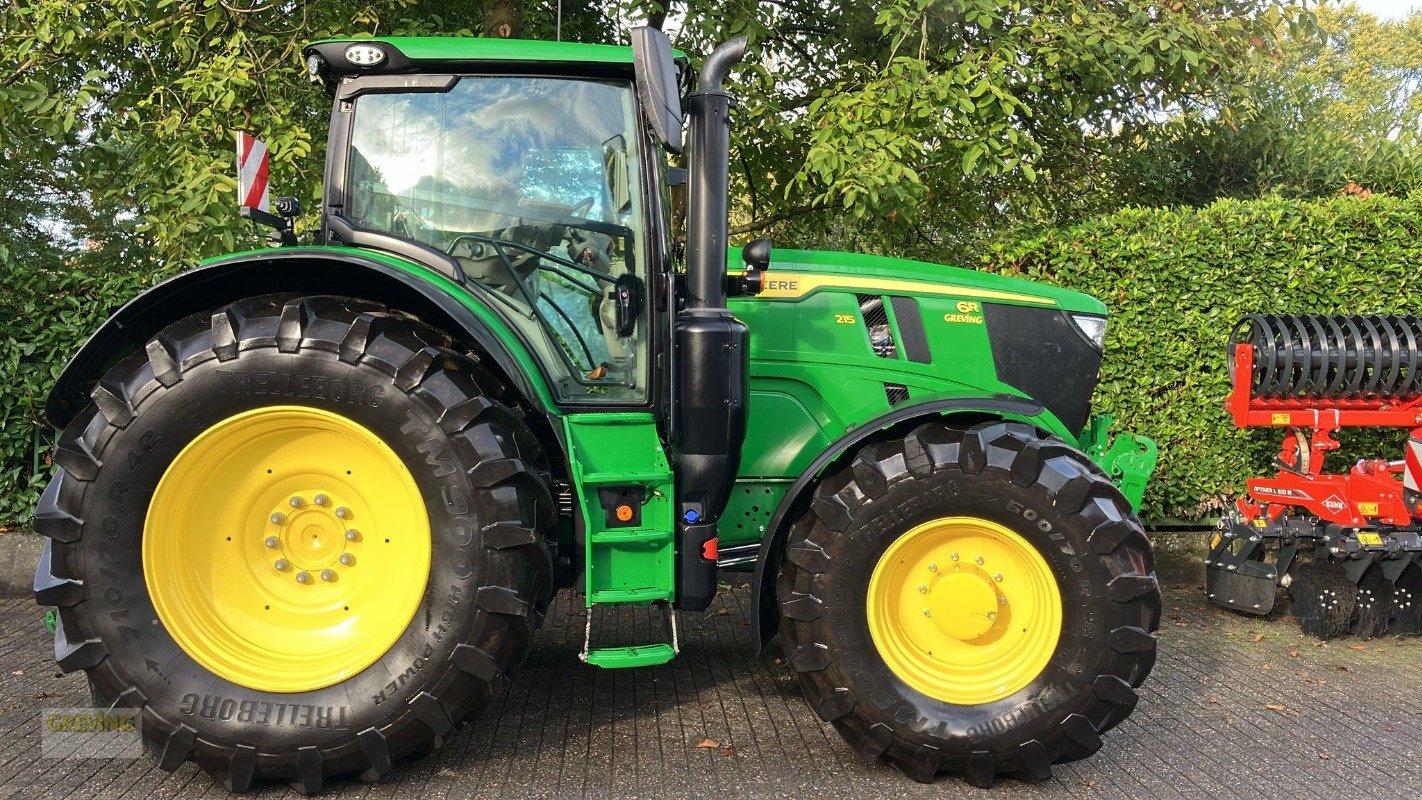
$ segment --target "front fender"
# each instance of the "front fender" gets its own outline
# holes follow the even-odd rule
[[[1004,419],[1025,422],[1071,442],[1078,441],[1075,433],[1067,431],[1059,420],[1039,404],[1027,399],[1007,395],[985,396],[958,394],[945,394],[901,407],[858,425],[826,448],[798,477],[776,508],[767,527],[768,534],[760,543],[752,585],[752,606],[756,611],[752,624],[752,635],[759,652],[778,631],[779,620],[773,581],[784,551],[784,543],[793,514],[805,507],[818,480],[824,473],[848,460],[859,446],[886,432],[906,430],[926,422],[954,415],[971,415],[978,418]]]
[[[503,377],[534,407],[547,413],[553,409],[553,401],[535,362],[515,334],[466,290],[447,278],[401,258],[343,247],[308,247],[253,251],[218,258],[156,285],[121,307],[92,335],[63,369],[47,400],[44,413],[51,425],[63,429],[86,406],[95,383],[114,362],[141,347],[171,322],[254,295],[279,293],[332,294],[370,300],[410,314],[487,356]]]

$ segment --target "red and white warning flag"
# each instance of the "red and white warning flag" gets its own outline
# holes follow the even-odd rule
[[[236,144],[239,191],[239,204],[265,212],[269,211],[268,176],[268,152],[264,143],[248,133],[238,132]]]

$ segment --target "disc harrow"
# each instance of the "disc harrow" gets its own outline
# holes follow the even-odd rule
[[[1292,610],[1305,632],[1325,640],[1346,634],[1362,637],[1422,633],[1422,498],[1418,481],[1422,474],[1422,318],[1390,315],[1320,316],[1250,315],[1237,326],[1230,342],[1231,412],[1238,427],[1279,427],[1287,431],[1277,457],[1275,476],[1249,479],[1246,492],[1212,538],[1207,561],[1207,600],[1214,605],[1250,614],[1267,615],[1274,606],[1279,586],[1288,589]],[[1403,458],[1360,460],[1345,473],[1323,473],[1325,456],[1339,447],[1335,433],[1343,427],[1398,427],[1410,430]]]

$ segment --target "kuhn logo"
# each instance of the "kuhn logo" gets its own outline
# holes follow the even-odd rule
[[[1325,508],[1334,513],[1340,513],[1346,508],[1346,504],[1335,494],[1324,500],[1322,504]]]

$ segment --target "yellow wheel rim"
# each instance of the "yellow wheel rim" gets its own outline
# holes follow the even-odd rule
[[[241,413],[215,424],[192,441],[170,464],[154,492],[143,532],[142,553],[145,582],[160,621],[189,656],[216,675],[251,689],[274,692],[310,691],[339,683],[371,665],[392,647],[414,617],[427,583],[431,557],[429,520],[419,489],[401,459],[371,431],[343,416],[310,407],[277,406]]]
[[[1034,546],[1004,525],[974,517],[946,517],[916,526],[894,541],[876,564],[868,587],[867,622],[873,643],[889,669],[909,686],[934,699],[960,705],[976,705],[1000,700],[1022,689],[1041,673],[1057,648],[1062,622],[1062,603],[1057,583],[1046,561]]]

